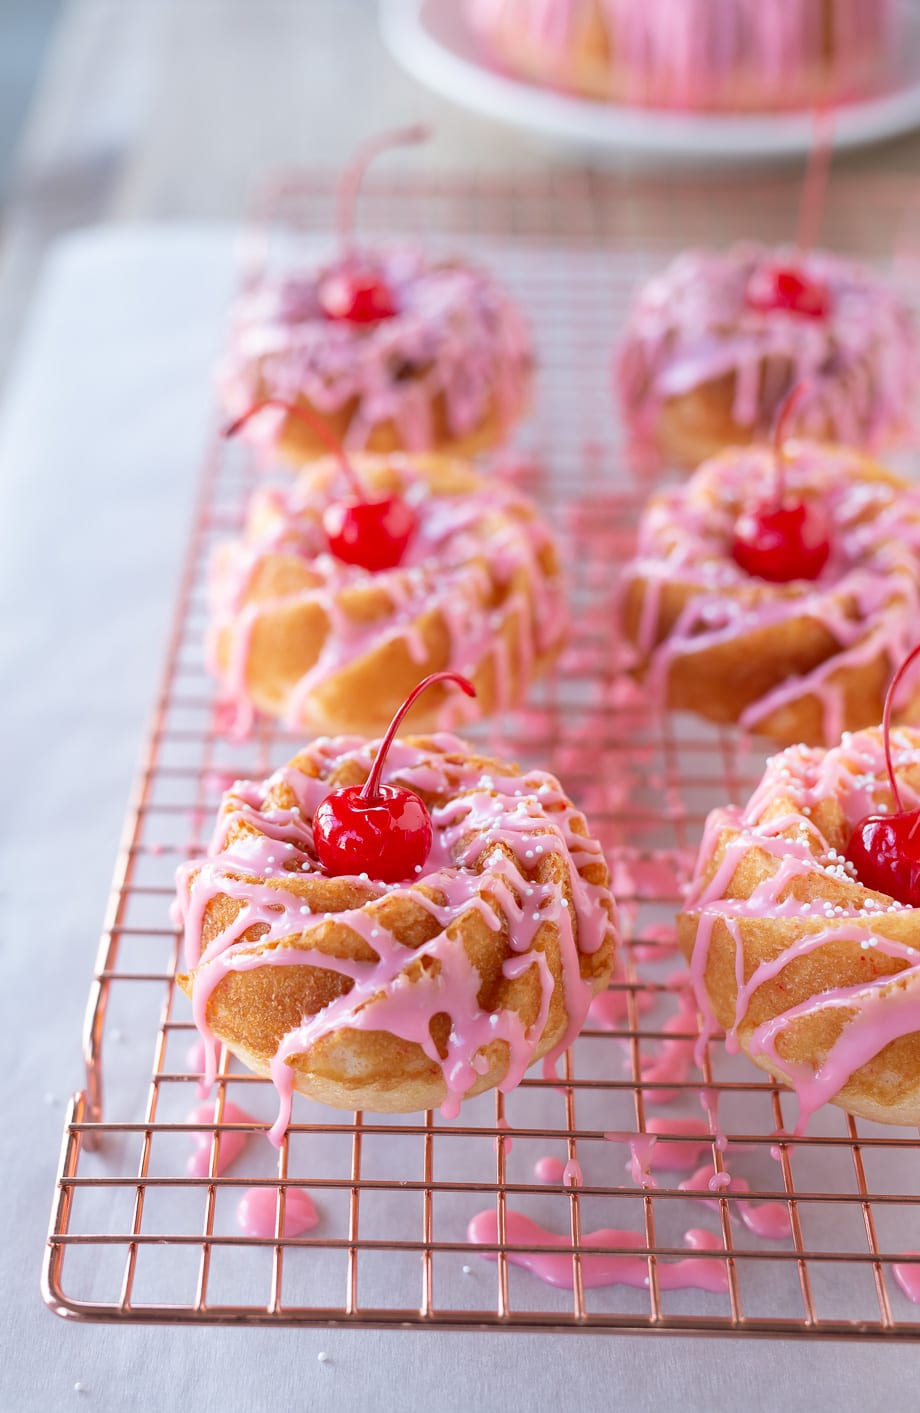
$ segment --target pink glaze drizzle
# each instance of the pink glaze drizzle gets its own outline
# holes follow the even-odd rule
[[[442,1072],[447,1092],[441,1112],[452,1118],[481,1072],[482,1051],[495,1039],[507,1042],[509,1066],[498,1088],[507,1092],[521,1081],[545,1029],[555,983],[543,952],[542,926],[555,925],[568,1023],[561,1039],[544,1061],[547,1075],[581,1028],[593,993],[581,974],[580,957],[598,951],[614,926],[614,904],[608,887],[587,882],[581,870],[602,860],[601,850],[555,778],[541,771],[500,775],[473,764],[468,746],[457,738],[443,733],[418,745],[396,740],[388,757],[388,781],[440,798],[430,806],[435,838],[424,877],[393,886],[360,879],[369,900],[362,906],[334,915],[372,947],[376,962],[337,958],[308,945],[311,933],[329,914],[311,914],[295,884],[299,876],[320,873],[313,851],[311,823],[314,810],[328,792],[330,775],[356,765],[366,776],[378,745],[353,738],[319,738],[303,753],[317,771],[316,779],[291,764],[260,785],[239,781],[224,799],[208,858],[184,864],[178,871],[178,909],[184,931],[186,963],[192,975],[194,1020],[207,1045],[207,1081],[214,1078],[215,1048],[207,1017],[209,998],[227,973],[273,966],[312,965],[342,973],[353,987],[282,1038],[270,1067],[281,1104],[270,1139],[279,1145],[289,1122],[294,1076],[289,1060],[306,1053],[325,1035],[341,1029],[382,1030],[419,1045]],[[542,1003],[535,1023],[526,1028],[515,1010],[482,1011],[478,1003],[480,976],[455,938],[453,924],[469,910],[476,911],[494,932],[507,931],[512,955],[503,966],[507,979],[533,967],[540,984]],[[426,909],[440,926],[433,940],[410,950],[385,925],[374,902],[400,893]],[[204,947],[203,931],[208,905],[221,894],[242,902],[238,916]],[[568,884],[540,883],[532,873],[543,855],[559,855]],[[441,1056],[431,1036],[431,1018],[446,1011],[452,1022],[446,1058]],[[268,795],[282,781],[292,789],[298,805],[291,809],[273,808]],[[439,964],[408,983],[405,969],[424,956]]]
[[[645,1238],[637,1232],[605,1228],[582,1235],[580,1266],[584,1287],[593,1288],[618,1284],[641,1288],[649,1286],[649,1262],[645,1256],[622,1254],[590,1254],[590,1248],[618,1247],[636,1250],[645,1247]],[[563,1236],[546,1230],[519,1212],[508,1210],[505,1215],[506,1240],[513,1245],[563,1248],[557,1252],[508,1251],[507,1258],[511,1264],[522,1267],[548,1284],[561,1289],[573,1289],[574,1275],[571,1236]],[[662,1290],[696,1288],[718,1293],[728,1289],[726,1267],[721,1260],[689,1257],[675,1262],[656,1261],[658,1284]],[[495,1210],[487,1209],[473,1217],[468,1228],[468,1240],[475,1245],[490,1245],[498,1242],[498,1219]],[[717,1251],[723,1249],[720,1240],[710,1233],[695,1228],[686,1234],[686,1241],[693,1250]],[[497,1260],[495,1252],[482,1252],[485,1259]]]
[[[846,701],[838,670],[868,665],[881,655],[894,671],[914,642],[920,610],[920,488],[861,478],[859,456],[846,450],[807,442],[789,442],[786,461],[789,492],[812,497],[826,508],[832,524],[832,554],[827,566],[816,581],[798,581],[778,587],[748,576],[732,559],[731,546],[739,509],[750,502],[751,488],[768,484],[773,474],[773,451],[760,447],[737,449],[706,462],[688,482],[658,494],[649,504],[640,523],[636,557],[624,570],[622,594],[634,580],[643,583],[642,615],[634,647],[647,666],[647,685],[656,701],[666,703],[671,670],[700,653],[771,629],[781,634],[797,619],[819,624],[833,635],[836,647],[817,667],[779,683],[742,713],[739,725],[754,732],[771,713],[811,695],[822,708],[826,740],[837,740],[846,724]],[[671,582],[694,590],[666,637],[660,619],[662,596]]]
[[[256,284],[244,293],[233,312],[229,348],[218,369],[218,384],[227,412],[236,418],[262,396],[294,401],[303,397],[322,415],[332,418],[354,403],[344,442],[348,449],[364,449],[377,428],[392,422],[405,451],[426,451],[434,447],[433,401],[442,399],[449,437],[459,440],[476,432],[494,406],[501,429],[506,432],[524,409],[530,378],[532,351],[530,334],[514,303],[487,272],[461,263],[432,261],[417,249],[383,249],[374,252],[375,269],[396,297],[398,315],[368,326],[326,319],[317,293],[327,271],[323,269]],[[250,439],[273,445],[284,421],[265,417],[245,430]]]
[[[766,433],[776,406],[789,387],[810,378],[816,380],[816,391],[801,415],[800,424],[845,445],[875,448],[910,434],[915,424],[914,407],[920,382],[920,346],[911,314],[902,299],[874,271],[822,249],[805,252],[743,244],[722,252],[686,251],[641,289],[633,305],[619,355],[617,377],[621,401],[635,437],[654,441],[660,414],[667,401],[730,375],[734,378],[733,420],[751,433]],[[749,306],[746,296],[749,284],[778,264],[792,267],[829,293],[829,314],[822,319],[806,319],[782,309],[764,312]]]
[[[745,1226],[756,1235],[769,1240],[786,1240],[792,1235],[791,1219],[786,1204],[779,1200],[756,1205],[746,1201],[737,1201],[729,1205],[729,1210],[740,1217]],[[711,1162],[700,1167],[688,1178],[679,1184],[680,1189],[694,1194],[698,1192],[724,1192],[740,1193],[748,1191],[749,1186],[745,1179],[725,1172],[717,1172]],[[709,1197],[699,1197],[698,1200],[711,1209],[718,1210],[719,1202]]]
[[[606,63],[610,95],[631,104],[689,110],[745,106],[783,109],[813,101],[829,82],[838,98],[852,97],[876,80],[884,58],[894,50],[899,12],[890,0],[831,0],[834,37],[832,55],[827,55],[823,6],[815,0],[635,0],[463,0],[470,25],[479,38],[516,69],[533,70],[541,80],[562,88],[581,88],[577,59],[591,22],[602,26],[609,57],[603,62],[598,54],[595,81],[601,91],[601,63]]]
[[[839,806],[850,829],[868,813],[886,813],[893,806],[880,730],[845,734],[840,745],[827,751],[794,746],[769,759],[763,779],[746,807],[716,810],[708,818],[686,907],[698,922],[690,964],[694,994],[704,1021],[700,1044],[718,1029],[705,982],[713,926],[722,920],[735,940],[737,984],[736,1014],[725,1038],[728,1049],[738,1049],[739,1033],[756,990],[799,959],[842,942],[857,942],[865,952],[896,959],[904,965],[895,975],[870,972],[862,985],[827,988],[756,1026],[745,1038],[745,1048],[752,1057],[765,1057],[796,1091],[800,1110],[794,1134],[802,1134],[813,1111],[834,1099],[854,1074],[898,1038],[920,1030],[920,950],[885,934],[886,915],[907,912],[900,903],[863,889],[854,878],[852,866],[826,842],[811,817],[816,806],[831,799]],[[843,1010],[850,1016],[818,1069],[785,1061],[778,1048],[784,1034],[797,1018]],[[783,917],[792,939],[772,960],[761,961],[746,980],[738,926],[745,918]],[[772,858],[775,869],[747,898],[726,896],[736,869],[752,849]],[[788,886],[803,876],[820,884],[824,875],[850,891],[850,902],[798,901]],[[896,729],[891,736],[895,772],[920,763],[920,737]],[[902,773],[898,779],[906,809],[920,806],[920,798]],[[778,817],[772,803],[779,797],[793,801],[793,813]],[[711,862],[722,839],[724,858],[709,878]]]
[[[238,1204],[236,1214],[239,1227],[248,1236],[262,1238],[273,1238],[276,1234],[278,1191],[272,1187],[253,1187],[244,1192]],[[297,1237],[312,1229],[318,1224],[319,1218],[310,1195],[302,1189],[287,1186],[285,1190],[283,1237]]]
[[[322,521],[323,509],[349,491],[334,460],[320,461],[289,487],[258,491],[250,503],[245,538],[220,544],[211,564],[208,660],[227,697],[243,711],[252,710],[249,674],[254,636],[265,622],[301,608],[318,608],[327,628],[317,656],[303,648],[303,675],[283,682],[282,714],[291,727],[307,726],[316,715],[317,694],[339,675],[395,643],[404,642],[412,659],[427,668],[431,651],[424,630],[434,614],[445,627],[450,645],[444,666],[471,676],[490,665],[499,710],[522,698],[537,667],[560,647],[569,623],[563,576],[544,567],[559,562],[553,536],[531,502],[512,488],[491,480],[451,493],[435,493],[422,468],[401,457],[389,462],[417,518],[417,529],[398,567],[377,573],[344,563],[330,554]],[[255,592],[259,575],[268,562],[287,569],[291,586],[283,596],[266,599]],[[386,595],[390,610],[371,617],[348,608],[367,589]],[[451,724],[459,711],[475,716],[477,708],[464,700],[447,707],[444,724]],[[516,643],[515,661],[509,660],[505,636]]]

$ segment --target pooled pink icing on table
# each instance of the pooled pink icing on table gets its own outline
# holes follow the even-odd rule
[[[730,1204],[730,1211],[738,1215],[746,1227],[760,1237],[773,1240],[783,1240],[791,1236],[792,1230],[791,1220],[787,1206],[782,1200],[756,1205],[746,1201],[740,1201]],[[687,1179],[679,1184],[680,1189],[689,1193],[725,1191],[735,1193],[748,1192],[749,1186],[745,1179],[726,1172],[717,1172],[711,1162],[700,1167]],[[698,1197],[704,1205],[718,1211],[718,1201],[708,1197]]]
[[[330,553],[321,517],[328,504],[351,493],[335,460],[318,463],[290,486],[257,492],[250,504],[245,538],[221,543],[211,563],[209,661],[229,700],[251,710],[248,680],[253,634],[261,621],[302,606],[318,606],[329,626],[318,656],[299,681],[290,683],[283,712],[294,728],[308,722],[311,696],[338,674],[397,640],[405,640],[411,657],[425,665],[429,651],[421,630],[427,615],[439,614],[449,637],[449,659],[441,665],[471,676],[490,663],[499,710],[514,704],[530,682],[536,663],[558,650],[569,625],[563,576],[545,572],[544,561],[550,553],[559,562],[550,530],[529,499],[500,481],[484,481],[452,494],[436,494],[420,468],[404,457],[388,458],[418,524],[399,566],[374,572],[342,562]],[[281,597],[257,598],[251,591],[267,561],[288,562],[297,584]],[[349,595],[369,587],[390,599],[391,611],[369,619],[348,612]],[[513,665],[508,658],[503,632],[510,625],[518,653]],[[223,634],[231,646],[224,669],[219,666],[217,644]],[[453,720],[459,710],[474,716],[477,708],[464,699],[448,708]],[[311,582],[303,585],[305,566]]]
[[[830,987],[758,1025],[746,1036],[745,1048],[752,1057],[765,1057],[796,1091],[800,1107],[795,1134],[801,1134],[814,1110],[835,1098],[851,1077],[895,1040],[920,1030],[920,949],[885,935],[885,915],[907,912],[901,903],[861,888],[851,864],[827,843],[813,820],[813,810],[823,801],[835,801],[851,830],[865,814],[889,812],[893,806],[880,730],[845,734],[839,746],[826,751],[796,745],[769,759],[764,777],[746,807],[715,810],[708,819],[686,908],[698,921],[690,965],[694,994],[704,1022],[700,1045],[718,1028],[705,981],[713,928],[717,920],[724,922],[735,942],[737,997],[734,1019],[725,1036],[729,1052],[739,1047],[739,1031],[756,990],[801,958],[842,942],[857,942],[864,951],[895,959],[904,965],[896,974],[871,975],[859,985]],[[795,1019],[837,1011],[851,1014],[818,1069],[784,1060],[778,1044]],[[745,918],[782,917],[791,928],[791,942],[771,960],[761,961],[747,978],[739,925]],[[773,857],[777,867],[746,899],[725,896],[738,865],[754,849]],[[797,878],[824,876],[853,890],[848,903],[798,901],[789,888]],[[920,763],[920,737],[895,728],[890,739],[895,773]],[[906,808],[917,808],[920,798],[902,773],[897,778]],[[770,807],[778,796],[791,800],[794,812],[778,819]],[[706,873],[724,834],[724,857],[710,879]]]
[[[891,1268],[894,1279],[907,1298],[916,1304],[920,1304],[920,1259],[916,1262],[903,1262],[893,1263]],[[905,1252],[904,1256],[915,1256],[920,1257],[920,1252]]]
[[[463,0],[473,32],[515,67],[537,65],[541,79],[561,87],[579,86],[573,58],[590,22],[598,17],[606,28],[611,94],[633,104],[693,110],[736,105],[740,94],[753,106],[782,109],[821,95],[821,85],[831,82],[838,101],[861,91],[874,77],[896,44],[898,12],[890,0],[830,0],[834,39],[832,55],[827,55],[824,7],[817,0],[631,0]]]
[[[534,1176],[538,1182],[548,1185],[562,1185],[565,1166],[563,1161],[557,1157],[548,1155],[537,1160],[534,1167]]]
[[[252,1237],[271,1238],[276,1235],[276,1225],[278,1193],[274,1187],[252,1187],[244,1192],[238,1204],[236,1213],[238,1225],[245,1234]],[[315,1227],[319,1220],[312,1198],[302,1189],[288,1186],[285,1190],[284,1216],[282,1236],[296,1237]]]
[[[188,1159],[187,1170],[192,1177],[209,1177],[214,1133],[207,1127],[190,1133],[195,1149]],[[254,1135],[250,1132],[231,1131],[220,1134],[216,1175],[221,1176],[242,1153]],[[219,1122],[223,1124],[253,1124],[261,1128],[261,1122],[231,1102],[225,1102]],[[215,1105],[212,1101],[199,1104],[191,1110],[186,1119],[189,1125],[212,1125],[218,1121]]]
[[[524,410],[533,360],[530,333],[512,300],[486,271],[464,264],[430,260],[419,248],[373,250],[373,263],[396,298],[398,314],[372,325],[325,318],[317,294],[326,272],[323,268],[253,285],[238,301],[232,318],[229,348],[218,368],[218,385],[228,413],[238,417],[260,398],[305,399],[322,415],[333,416],[355,404],[345,437],[346,448],[363,449],[376,428],[392,421],[405,451],[426,451],[433,447],[432,402],[442,398],[449,436],[459,439],[475,433],[494,405],[505,431]],[[284,420],[265,416],[246,429],[247,437],[273,445]]]
[[[614,926],[614,903],[608,888],[587,882],[579,870],[602,860],[599,843],[581,832],[583,821],[553,776],[541,771],[500,775],[475,765],[468,746],[456,737],[442,734],[426,738],[424,746],[396,740],[388,756],[387,781],[436,796],[430,807],[434,838],[425,875],[396,885],[356,879],[368,896],[363,906],[334,914],[374,950],[375,962],[336,957],[304,943],[331,913],[312,914],[295,884],[299,877],[322,874],[314,854],[311,823],[314,811],[329,790],[329,775],[356,765],[366,776],[379,743],[345,737],[317,739],[304,753],[319,772],[316,779],[290,764],[262,783],[238,782],[225,798],[207,859],[192,860],[178,870],[178,909],[184,931],[186,964],[193,977],[193,1019],[208,1044],[206,1080],[214,1079],[215,1043],[207,1019],[208,1002],[216,986],[228,973],[271,966],[316,966],[350,978],[353,987],[282,1038],[270,1067],[281,1105],[270,1138],[279,1145],[289,1122],[294,1076],[289,1060],[310,1050],[323,1036],[342,1029],[383,1030],[418,1045],[441,1070],[447,1091],[441,1112],[452,1118],[482,1069],[484,1047],[497,1039],[507,1042],[510,1063],[499,1089],[514,1089],[531,1063],[543,1033],[555,984],[538,935],[545,923],[555,927],[568,1025],[545,1062],[545,1074],[553,1076],[557,1059],[581,1029],[592,995],[591,983],[582,978],[579,957],[597,952]],[[468,911],[476,911],[493,931],[506,930],[512,954],[502,969],[509,980],[533,967],[540,984],[541,1006],[536,1021],[526,1028],[515,1010],[482,1011],[478,1001],[480,978],[451,927]],[[432,941],[409,949],[387,928],[373,902],[400,894],[425,909],[440,926]],[[208,903],[223,894],[242,903],[238,916],[204,948],[203,929]],[[524,877],[546,854],[560,857],[568,887]],[[452,1021],[446,1058],[441,1056],[431,1036],[431,1018],[446,1011]],[[278,810],[267,803],[269,790],[283,781],[295,795],[296,807]],[[424,957],[439,964],[409,983],[405,971]],[[256,942],[248,934],[256,924],[263,929]]]
[[[781,634],[797,617],[817,622],[832,633],[839,647],[818,666],[778,685],[742,712],[739,725],[753,731],[772,711],[811,695],[821,704],[826,740],[838,740],[844,725],[844,697],[834,675],[840,668],[857,668],[885,655],[893,673],[915,641],[920,611],[920,487],[861,479],[859,457],[846,449],[808,442],[786,442],[786,477],[790,495],[802,494],[821,503],[831,519],[832,553],[819,578],[776,586],[748,576],[732,559],[731,548],[738,511],[774,481],[775,466],[773,450],[763,447],[735,449],[705,463],[689,481],[655,495],[640,521],[635,559],[623,570],[622,595],[635,579],[644,583],[642,609],[635,649],[648,666],[646,685],[656,701],[665,702],[672,666],[699,653],[771,628]],[[659,618],[663,592],[668,584],[688,585],[693,591],[681,616],[663,639]]]
[[[649,1263],[645,1256],[622,1254],[591,1254],[591,1247],[645,1248],[645,1237],[634,1231],[605,1228],[594,1232],[582,1233],[580,1245],[582,1282],[587,1289],[618,1284],[641,1288],[649,1286]],[[561,1289],[573,1289],[574,1277],[571,1236],[549,1232],[519,1212],[507,1210],[505,1216],[506,1241],[511,1244],[563,1248],[558,1252],[508,1251],[508,1263],[524,1268],[548,1284]],[[690,1257],[672,1262],[657,1260],[656,1267],[659,1286],[664,1290],[698,1288],[715,1293],[727,1291],[728,1283],[724,1262],[712,1259]],[[494,1209],[487,1209],[473,1217],[468,1228],[468,1240],[475,1245],[489,1245],[498,1242],[498,1217]],[[724,1249],[719,1238],[698,1228],[686,1233],[685,1241],[695,1250],[715,1251]],[[495,1252],[482,1252],[485,1259],[498,1260]]]
[[[733,420],[741,427],[759,435],[768,431],[776,406],[792,384],[814,379],[815,391],[799,414],[799,425],[846,445],[874,448],[910,434],[915,426],[914,408],[920,386],[920,345],[912,316],[903,300],[874,271],[831,252],[741,244],[721,252],[687,251],[642,287],[633,304],[618,357],[617,382],[623,409],[636,437],[654,441],[660,412],[667,401],[732,374],[734,378]],[[751,279],[778,264],[795,269],[829,293],[827,317],[807,319],[785,310],[760,311],[749,306],[746,296]]]

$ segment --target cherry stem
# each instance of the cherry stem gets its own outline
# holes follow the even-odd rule
[[[421,694],[434,684],[441,681],[449,681],[459,686],[468,697],[476,697],[476,689],[466,677],[454,672],[443,671],[428,675],[416,686],[394,715],[382,741],[369,776],[360,793],[360,799],[373,800],[379,798],[379,781],[385,759],[394,738],[406,714]]]
[[[805,253],[814,247],[817,243],[823,216],[834,142],[834,108],[824,103],[816,109],[814,115],[813,138],[801,196],[796,243],[799,253]]]
[[[787,465],[785,451],[785,442],[789,435],[789,424],[801,405],[814,392],[814,380],[806,379],[793,387],[780,404],[774,423],[773,439],[776,473],[776,498],[777,508],[781,509],[785,500]]]
[[[276,397],[269,397],[256,402],[224,429],[222,435],[226,438],[232,438],[247,424],[250,419],[265,409],[281,410],[300,421],[314,432],[337,460],[356,498],[363,503],[366,499],[366,493],[338,438],[334,435],[324,420],[307,407]]]
[[[920,654],[920,644],[918,644],[901,664],[891,681],[886,694],[883,717],[883,737],[887,771],[898,813],[904,813],[901,797],[894,773],[890,746],[891,717],[896,693],[901,680]]]
[[[340,247],[346,257],[353,249],[357,198],[368,168],[378,155],[392,148],[419,144],[427,141],[430,136],[430,128],[425,125],[418,124],[402,129],[389,130],[370,139],[359,148],[344,172],[339,185],[338,200],[337,225]]]

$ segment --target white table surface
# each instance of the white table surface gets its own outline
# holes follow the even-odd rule
[[[6,1079],[2,1163],[7,1201],[2,1257],[5,1310],[0,1326],[0,1409],[190,1409],[197,1413],[289,1408],[398,1409],[403,1413],[469,1409],[788,1410],[809,1403],[836,1413],[916,1407],[918,1349],[855,1345],[628,1337],[136,1328],[66,1324],[43,1309],[38,1278],[67,1094],[81,1083],[80,1025],[117,839],[153,693],[159,680],[201,453],[210,428],[209,379],[232,278],[233,233],[223,226],[184,226],[103,228],[65,241],[48,260],[0,418],[0,628],[4,808],[0,816],[0,943],[4,967],[0,1063]]]

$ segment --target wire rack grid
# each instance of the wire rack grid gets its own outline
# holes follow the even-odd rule
[[[526,709],[472,733],[491,748],[558,773],[606,846],[625,928],[619,971],[552,1082],[535,1069],[511,1095],[480,1095],[449,1123],[435,1113],[402,1116],[348,1115],[301,1100],[279,1154],[261,1136],[274,1116],[274,1090],[222,1053],[215,1093],[203,1101],[190,1009],[174,987],[180,943],[169,915],[175,865],[204,848],[221,791],[236,777],[263,777],[293,754],[301,742],[265,720],[243,741],[230,737],[202,656],[208,559],[215,544],[237,528],[258,475],[248,454],[215,441],[206,463],[161,691],[125,827],[88,1006],[84,1043],[88,1079],[67,1113],[43,1277],[44,1296],[55,1312],[75,1319],[278,1325],[523,1329],[918,1339],[920,1319],[896,1279],[920,1248],[920,1147],[916,1135],[856,1121],[829,1107],[795,1143],[775,1137],[795,1120],[791,1096],[713,1037],[699,1071],[691,1060],[697,1032],[672,924],[707,810],[750,792],[762,772],[763,748],[686,718],[658,718],[614,677],[609,613],[616,565],[630,550],[644,491],[625,471],[609,391],[609,350],[631,288],[674,247],[674,212],[723,201],[727,218],[739,208],[725,188],[663,195],[658,229],[635,241],[624,186],[578,173],[506,184],[477,180],[371,184],[363,203],[367,228],[382,233],[416,231],[490,260],[531,316],[540,352],[541,380],[533,417],[505,470],[528,484],[558,528],[570,567],[574,630],[563,663]],[[327,178],[301,176],[273,187],[273,219],[292,238],[329,229],[334,191]],[[272,1192],[274,1235],[248,1236],[238,1225],[238,1199],[254,1187]],[[299,1237],[285,1234],[286,1204],[293,1188],[307,1188],[319,1210],[319,1225]],[[750,1191],[681,1187],[703,1163],[745,1179]],[[777,220],[777,192],[760,185],[745,205],[748,220]],[[894,223],[911,204],[900,186],[876,184],[875,199]],[[866,209],[866,183],[851,193],[835,188],[830,215],[856,214]],[[494,1238],[473,1245],[467,1224],[479,1212],[494,1214]],[[610,1261],[627,1261],[629,1283],[610,1283]],[[551,1257],[551,1285],[526,1268]],[[688,1253],[686,1234],[707,1231],[706,1247]],[[648,1137],[655,1134],[652,1174],[642,1170]],[[699,1283],[682,1279],[692,1255]],[[537,1223],[521,1238],[516,1221]]]

